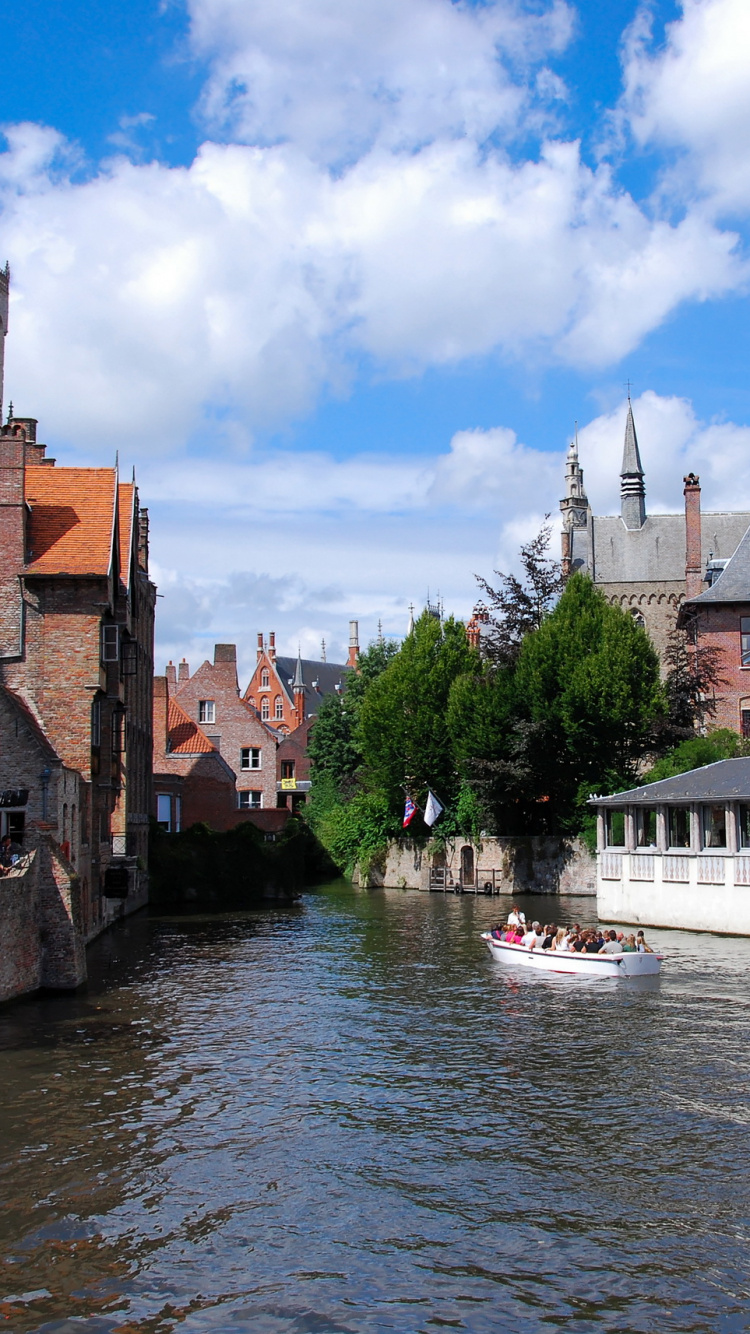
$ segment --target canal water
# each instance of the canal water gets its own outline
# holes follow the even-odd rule
[[[726,1334],[750,1329],[750,1104],[748,1098],[750,941],[656,931],[647,933],[669,953],[661,978],[627,982],[509,974],[493,962],[478,936],[500,913],[499,901],[393,891],[357,892],[341,882],[307,895],[293,908],[215,918],[137,917],[93,946],[89,990],[75,997],[27,1000],[0,1010],[0,1252],[3,1266],[0,1330],[106,1334],[175,1330],[299,1334],[436,1331],[692,1331]],[[555,900],[559,920],[592,921],[593,901]]]

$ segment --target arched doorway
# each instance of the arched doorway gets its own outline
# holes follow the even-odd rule
[[[474,851],[471,846],[465,845],[461,851],[461,885],[466,886],[473,885],[474,881]]]

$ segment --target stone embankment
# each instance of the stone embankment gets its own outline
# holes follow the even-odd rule
[[[43,988],[72,990],[86,979],[86,963],[80,895],[80,880],[51,838],[43,838],[36,849],[23,857],[0,882],[0,1002]]]
[[[482,889],[491,883],[494,892],[511,896],[522,893],[596,895],[596,860],[581,840],[549,836],[487,838],[476,844],[463,840],[454,840],[441,847],[414,839],[402,839],[390,845],[384,860],[371,866],[366,877],[356,874],[354,880],[369,887],[398,887],[425,890],[454,889],[457,885],[469,890]]]

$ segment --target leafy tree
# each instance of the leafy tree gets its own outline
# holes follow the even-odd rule
[[[644,784],[671,777],[696,768],[722,760],[750,754],[750,742],[729,729],[718,729],[703,736],[695,736],[683,741],[662,757],[656,763],[639,781]]]
[[[403,809],[405,791],[416,797],[423,796],[429,785],[446,805],[456,800],[460,783],[454,766],[447,713],[450,688],[458,676],[478,670],[478,654],[468,645],[464,625],[451,617],[443,624],[425,611],[387,668],[366,687],[362,700],[357,737],[362,751],[365,780],[371,789],[385,794],[389,809],[394,815]]]
[[[550,557],[549,550],[552,532],[548,514],[544,524],[537,537],[520,549],[520,561],[523,571],[522,577],[495,571],[501,583],[496,589],[480,576],[475,576],[487,599],[490,628],[482,643],[483,654],[495,664],[509,664],[517,660],[525,636],[538,628],[563,590],[565,583],[560,563]]]
[[[690,736],[705,726],[707,721],[716,715],[716,689],[727,683],[722,674],[723,652],[718,646],[700,643],[698,616],[692,615],[683,628],[674,627],[670,634],[664,657],[666,667],[665,686],[667,698],[667,711],[663,739],[668,743]]]
[[[526,798],[538,801],[544,812],[539,823],[549,828],[570,829],[580,820],[588,793],[635,781],[641,759],[652,749],[654,725],[666,708],[657,655],[645,631],[618,607],[610,605],[588,577],[576,573],[568,582],[555,610],[523,642],[514,678],[517,718],[525,720],[529,728],[527,757],[532,780]]]
[[[313,793],[319,788],[324,775],[331,779],[340,796],[350,796],[354,790],[356,774],[361,764],[362,757],[356,736],[359,715],[366,688],[387,666],[399,649],[395,641],[389,640],[370,644],[360,655],[357,671],[348,674],[344,691],[341,695],[333,694],[323,700],[310,734],[308,746],[313,776]],[[326,792],[332,791],[328,783]]]

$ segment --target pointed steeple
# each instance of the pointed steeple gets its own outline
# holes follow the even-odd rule
[[[621,474],[621,515],[626,527],[630,530],[636,530],[642,528],[646,518],[644,472],[641,463],[630,397],[628,397],[628,407]]]
[[[569,445],[566,458],[566,495],[559,505],[563,515],[563,528],[567,530],[574,528],[585,528],[588,520],[589,504],[585,491],[582,468],[579,463],[577,421],[574,436]]]
[[[414,617],[414,603],[409,603],[409,618],[407,630],[407,637],[411,635],[414,631],[415,626]]]
[[[304,689],[304,684],[302,671],[301,650],[298,644],[298,653],[293,684],[293,690]]]

